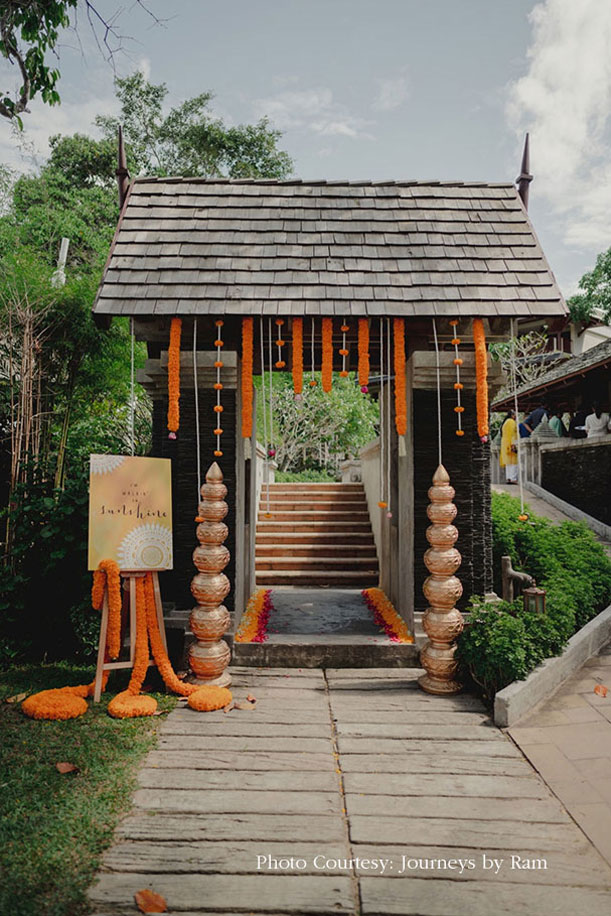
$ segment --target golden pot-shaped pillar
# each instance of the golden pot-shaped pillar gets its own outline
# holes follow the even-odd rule
[[[437,469],[433,478],[433,485],[428,492],[430,503],[427,509],[428,517],[432,523],[425,534],[430,545],[424,556],[425,565],[431,574],[424,583],[423,590],[429,605],[423,617],[423,627],[429,640],[421,652],[421,663],[426,673],[419,678],[419,684],[426,692],[437,695],[451,695],[460,691],[462,685],[456,680],[457,662],[455,658],[456,645],[455,641],[462,631],[464,623],[462,615],[455,605],[462,594],[462,584],[455,574],[461,564],[461,555],[454,545],[458,536],[457,530],[452,523],[456,515],[456,507],[452,501],[455,493],[446,470],[441,464]]]
[[[189,661],[194,683],[227,686],[231,683],[231,678],[226,669],[230,661],[231,653],[228,645],[222,638],[231,625],[230,615],[223,602],[230,590],[230,581],[222,571],[229,564],[230,552],[223,544],[228,535],[228,527],[223,521],[229,509],[224,499],[227,493],[220,468],[216,462],[211,465],[206,475],[206,481],[200,491],[202,499],[199,505],[199,516],[204,520],[199,523],[196,534],[199,542],[193,553],[193,561],[198,571],[191,581],[191,591],[197,603],[190,616],[190,627],[197,640],[189,649]]]

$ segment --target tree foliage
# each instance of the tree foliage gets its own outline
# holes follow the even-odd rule
[[[570,316],[573,321],[587,323],[596,318],[611,324],[611,248],[598,255],[595,266],[591,271],[584,274],[579,282],[580,291],[568,300]]]
[[[277,372],[273,377],[273,431],[270,422],[269,399],[269,383],[266,378],[266,397],[268,441],[275,449],[275,460],[281,472],[297,472],[307,469],[317,469],[335,472],[338,460],[349,456],[354,457],[365,444],[375,438],[379,412],[377,402],[362,393],[352,379],[334,376],[332,391],[328,394],[322,391],[319,374],[317,387],[306,386],[300,401],[295,400],[291,375]],[[257,438],[262,443],[264,438],[264,425],[261,378],[257,380],[258,395],[257,422]]]
[[[99,116],[95,120],[108,142],[116,142],[118,127],[122,125],[128,156],[128,164],[132,173],[166,176],[170,175],[243,178],[286,178],[292,171],[293,163],[287,153],[278,149],[281,132],[273,129],[265,118],[253,125],[226,126],[221,119],[213,117],[209,106],[214,96],[207,91],[174,107],[165,116],[162,109],[168,92],[166,84],[154,85],[147,81],[141,72],[116,81],[117,95],[122,104],[119,117]]]

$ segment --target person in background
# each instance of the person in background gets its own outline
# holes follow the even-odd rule
[[[521,438],[526,438],[530,436],[541,422],[544,417],[549,417],[549,410],[547,406],[541,405],[533,410],[520,426],[520,434]]]
[[[518,481],[518,466],[517,443],[518,431],[514,411],[510,410],[504,419],[501,426],[501,445],[499,457],[500,466],[505,469],[506,483],[515,485]]]
[[[606,435],[610,429],[610,420],[609,413],[603,411],[599,402],[594,402],[592,406],[592,413],[586,417],[585,424],[586,432],[588,438],[600,438]]]
[[[587,435],[585,427],[586,412],[581,406],[571,417],[569,427],[569,437],[577,439],[585,438]]]
[[[549,422],[550,428],[555,432],[556,436],[561,437],[567,436],[568,434],[563,422],[563,410],[557,408],[551,413],[553,414]]]

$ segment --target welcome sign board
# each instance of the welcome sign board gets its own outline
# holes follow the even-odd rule
[[[171,468],[170,459],[113,455],[90,455],[89,535],[88,568],[93,571],[103,559],[114,559],[122,570],[171,570],[173,563],[172,540]]]

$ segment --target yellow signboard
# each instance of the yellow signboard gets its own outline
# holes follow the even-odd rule
[[[90,455],[89,541],[88,566],[90,570],[96,569],[101,560],[114,559],[122,570],[170,570],[173,564],[172,541],[171,466],[170,459],[113,455]]]

